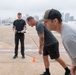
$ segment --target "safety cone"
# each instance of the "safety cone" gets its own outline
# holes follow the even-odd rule
[[[35,63],[36,63],[36,59],[37,58],[33,57],[32,62]]]

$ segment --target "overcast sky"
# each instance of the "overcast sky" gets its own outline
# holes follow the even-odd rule
[[[0,0],[0,18],[15,17],[17,16],[15,15],[19,12],[23,13],[23,15],[30,14],[28,15],[33,15],[34,16],[35,15],[42,16],[47,9],[51,9],[54,8],[60,10],[62,12],[67,12],[71,13],[71,15],[75,16],[76,19],[76,0]]]

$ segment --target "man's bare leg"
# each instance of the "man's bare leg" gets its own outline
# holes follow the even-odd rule
[[[44,63],[46,71],[42,74],[40,75],[50,75],[49,66],[48,54],[47,56],[43,56]]]
[[[69,69],[63,60],[59,57],[60,58],[55,59],[59,64],[60,62],[60,65],[64,68],[66,72],[65,71],[65,75],[69,75],[70,74],[70,70]]]

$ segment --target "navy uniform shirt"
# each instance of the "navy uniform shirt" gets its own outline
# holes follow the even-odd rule
[[[26,24],[26,23],[23,19],[19,20],[18,19],[14,21],[13,24],[16,28],[17,31],[22,31],[24,28]]]

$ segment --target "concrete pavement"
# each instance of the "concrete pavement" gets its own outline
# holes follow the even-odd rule
[[[12,30],[12,26],[0,26],[0,50],[6,50],[6,52],[4,52],[0,51],[0,75],[39,75],[39,74],[44,72],[44,66],[42,56],[43,55],[39,55],[38,52],[25,52],[26,56],[26,58],[24,59],[21,58],[21,54],[19,52],[19,55],[17,59],[12,59],[12,58],[14,54],[13,51],[14,53],[14,32]],[[30,50],[28,49],[33,50],[38,50],[39,43],[38,40],[38,35],[36,33],[35,28],[28,27],[27,34],[26,32],[25,39],[25,50]],[[64,69],[54,60],[50,60],[49,58],[50,64],[50,70],[52,75],[64,75]],[[62,57],[65,62],[66,62],[67,66],[71,67],[70,66],[71,62],[67,54],[68,53],[63,52],[65,53],[60,53],[61,55],[61,59]],[[56,36],[60,43],[60,50],[64,49],[63,45],[62,44],[60,35],[55,32],[53,32],[55,36]],[[33,61],[32,61],[34,57],[35,57],[37,61],[36,62],[35,64]],[[10,52],[7,51],[10,50]]]

